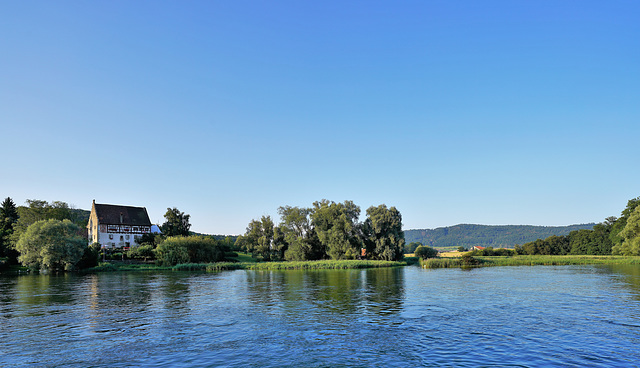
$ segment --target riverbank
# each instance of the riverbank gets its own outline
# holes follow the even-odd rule
[[[131,264],[116,262],[109,262],[102,263],[98,266],[82,271],[87,273],[96,272],[133,271],[147,271],[162,270],[185,271],[207,271],[212,272],[216,271],[245,269],[246,270],[284,270],[307,269],[353,269],[376,268],[405,266],[413,261],[411,259],[403,261],[385,261],[363,260],[336,260],[273,262],[225,262],[202,264],[198,263],[186,264],[180,264],[171,267],[152,265],[154,264]]]
[[[509,266],[526,266],[549,265],[576,265],[599,264],[640,264],[640,257],[620,256],[603,256],[581,255],[536,255],[532,256],[522,255],[520,256],[483,256],[443,257],[421,260],[420,263],[423,268],[446,268],[469,267],[486,267]]]

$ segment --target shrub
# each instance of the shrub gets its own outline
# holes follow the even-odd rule
[[[94,267],[98,265],[100,254],[100,245],[97,243],[93,243],[85,248],[82,257],[76,266],[80,269],[84,269]]]
[[[141,246],[132,247],[127,253],[128,258],[135,259],[140,259],[146,261],[146,260],[155,259],[156,255],[154,251],[153,245],[150,244],[140,245]]]
[[[438,252],[436,249],[426,246],[418,246],[415,250],[414,255],[423,259],[432,258],[438,257],[437,256]]]
[[[155,251],[156,257],[159,264],[166,266],[172,266],[183,263],[202,263],[223,261],[225,258],[225,250],[223,246],[219,245],[215,239],[209,237],[197,236],[182,237],[176,236],[174,237],[169,237],[159,244]]]

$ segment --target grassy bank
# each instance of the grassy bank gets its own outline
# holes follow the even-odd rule
[[[406,266],[407,262],[359,260],[323,260],[319,261],[281,262],[224,262],[205,264],[198,264],[194,263],[186,264],[181,264],[171,267],[165,267],[148,264],[129,264],[113,262],[114,263],[102,263],[98,266],[85,271],[87,272],[131,271],[173,270],[176,271],[214,271],[244,269],[251,270],[280,270],[303,269],[355,269]]]
[[[429,259],[421,261],[422,267],[428,268],[477,267],[512,266],[560,265],[576,265],[599,264],[640,264],[640,257],[610,256],[570,255],[562,256],[540,255],[528,256],[527,255],[509,257],[501,256],[478,256],[472,257],[472,262],[466,262],[460,257],[444,257]]]

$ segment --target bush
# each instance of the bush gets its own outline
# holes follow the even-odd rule
[[[127,253],[127,257],[131,259],[135,259],[142,260],[146,261],[155,259],[156,256],[153,245],[149,244],[141,245],[131,248]]]
[[[183,263],[203,263],[223,261],[225,258],[225,249],[214,238],[199,236],[177,237],[169,237],[159,244],[155,251],[157,260],[160,265],[168,266],[172,266]]]
[[[514,256],[516,255],[516,251],[511,249],[507,249],[501,248],[495,249],[491,247],[488,247],[482,250],[475,250],[471,252],[470,253],[471,256]]]
[[[480,265],[480,260],[473,258],[469,253],[465,254],[461,257],[462,266],[465,267],[472,267]]]
[[[432,258],[438,257],[437,256],[438,252],[436,249],[426,246],[418,246],[415,250],[414,255],[423,259]]]
[[[84,252],[80,261],[78,262],[77,267],[80,269],[84,269],[98,266],[100,254],[100,245],[97,243],[93,243],[84,249]]]

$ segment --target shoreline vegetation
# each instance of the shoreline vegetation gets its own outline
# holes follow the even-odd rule
[[[468,268],[489,267],[512,266],[546,266],[569,265],[587,265],[610,264],[619,264],[640,265],[640,256],[628,256],[574,255],[527,255],[505,256],[478,256],[464,255],[461,257],[442,257],[420,260],[420,264],[422,268],[436,269],[437,268]]]
[[[405,266],[412,263],[417,263],[417,259],[409,258],[404,261],[357,260],[335,260],[301,261],[265,262],[226,262],[204,263],[184,263],[173,266],[160,266],[153,264],[130,264],[115,262],[105,262],[96,267],[90,268],[83,271],[88,273],[97,272],[122,271],[145,271],[162,270],[185,271],[204,271],[211,272],[229,270],[309,270],[332,269],[357,269],[394,267]]]
[[[146,234],[136,239],[136,246],[115,248],[103,246],[98,242],[88,245],[82,230],[87,226],[73,216],[73,212],[66,203],[27,200],[29,207],[16,207],[11,198],[6,198],[0,209],[0,269],[18,273],[27,272],[19,264],[31,271],[50,273],[69,271],[83,272],[157,270],[212,271],[229,270],[351,269],[404,266],[416,263],[425,268],[555,265],[617,264],[640,264],[640,197],[629,200],[620,218],[609,217],[589,230],[583,229],[571,232],[565,236],[553,236],[520,245],[515,243],[514,249],[473,246],[472,251],[460,245],[456,252],[447,252],[419,243],[405,244],[401,214],[396,208],[383,205],[368,207],[366,220],[359,222],[360,208],[351,201],[338,203],[324,199],[307,208],[284,206],[277,208],[281,218],[278,224],[268,216],[250,222],[244,235],[223,238],[211,235],[197,235],[190,232],[189,215],[167,207],[166,222],[160,226],[162,233]]]

